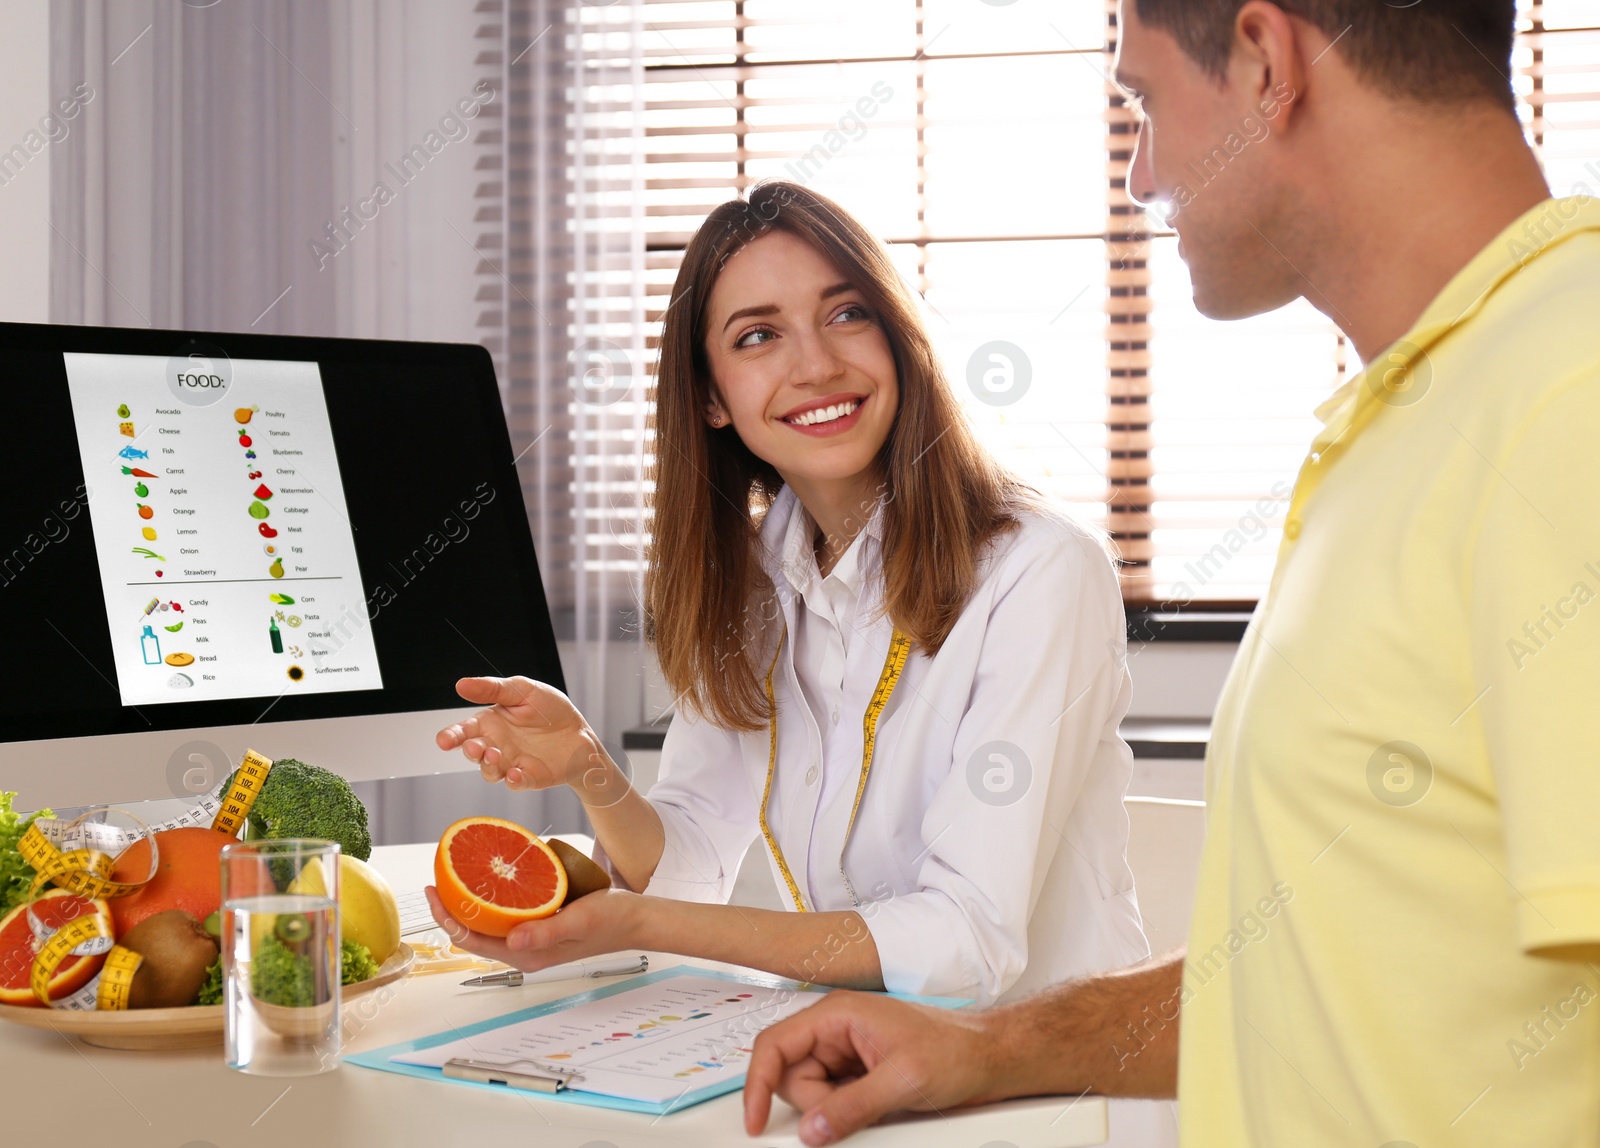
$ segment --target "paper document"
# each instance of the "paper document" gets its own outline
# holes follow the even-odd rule
[[[546,1066],[577,1070],[582,1074],[568,1084],[573,1090],[644,1102],[666,1103],[744,1074],[755,1038],[764,1029],[822,999],[828,990],[746,984],[695,975],[680,975],[655,983],[643,984],[608,997],[486,1031],[458,1040],[392,1056],[394,1062],[436,1068],[456,1057],[527,1071]]]

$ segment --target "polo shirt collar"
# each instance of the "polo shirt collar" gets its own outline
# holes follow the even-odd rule
[[[1426,351],[1457,327],[1471,320],[1504,283],[1545,253],[1578,234],[1600,229],[1600,198],[1580,195],[1543,200],[1508,226],[1449,281],[1405,335],[1373,359],[1362,373],[1338,388],[1314,413],[1325,425],[1312,444],[1313,455],[1324,454],[1350,436],[1357,422],[1392,392],[1385,389],[1405,382]]]

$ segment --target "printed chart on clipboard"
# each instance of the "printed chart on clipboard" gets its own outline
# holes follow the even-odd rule
[[[578,1072],[558,1098],[576,1102],[662,1114],[710,1099],[741,1087],[754,1041],[762,1030],[820,1000],[828,990],[772,978],[759,978],[679,965],[454,1031],[346,1058],[350,1063],[444,1081],[442,1067],[447,1060],[462,1059],[537,1072],[540,1068]],[[968,1002],[939,998],[917,998],[955,1008]]]

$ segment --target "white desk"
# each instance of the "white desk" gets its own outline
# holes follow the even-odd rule
[[[346,1065],[313,1078],[261,1078],[228,1070],[217,1050],[130,1052],[94,1048],[57,1033],[0,1025],[0,1104],[7,1141],[20,1134],[60,1131],[64,1120],[76,1122],[71,1138],[98,1140],[124,1148],[252,1148],[258,1146],[381,1148],[400,1145],[455,1146],[538,1145],[542,1148],[631,1148],[658,1145],[692,1145],[696,1148],[798,1145],[796,1113],[778,1101],[767,1134],[753,1140],[744,1136],[739,1092],[660,1118],[564,1103],[526,1092],[495,1093]],[[450,973],[411,977],[352,1001],[345,1008],[346,1051],[365,1050],[471,1023],[593,987],[582,980],[509,989],[467,989],[457,983],[468,974]],[[978,1110],[914,1119],[869,1130],[846,1142],[866,1148],[971,1148],[999,1140],[1019,1148],[1072,1148],[1104,1142],[1107,1116],[1105,1100],[1087,1097],[1015,1101]],[[431,883],[433,844],[375,848],[372,861],[400,891]],[[652,969],[682,963],[680,957],[651,953]]]

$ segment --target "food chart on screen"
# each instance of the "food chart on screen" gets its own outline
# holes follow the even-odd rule
[[[67,353],[64,358],[113,653],[115,681],[124,705],[379,689],[382,681],[319,368],[312,362]]]

